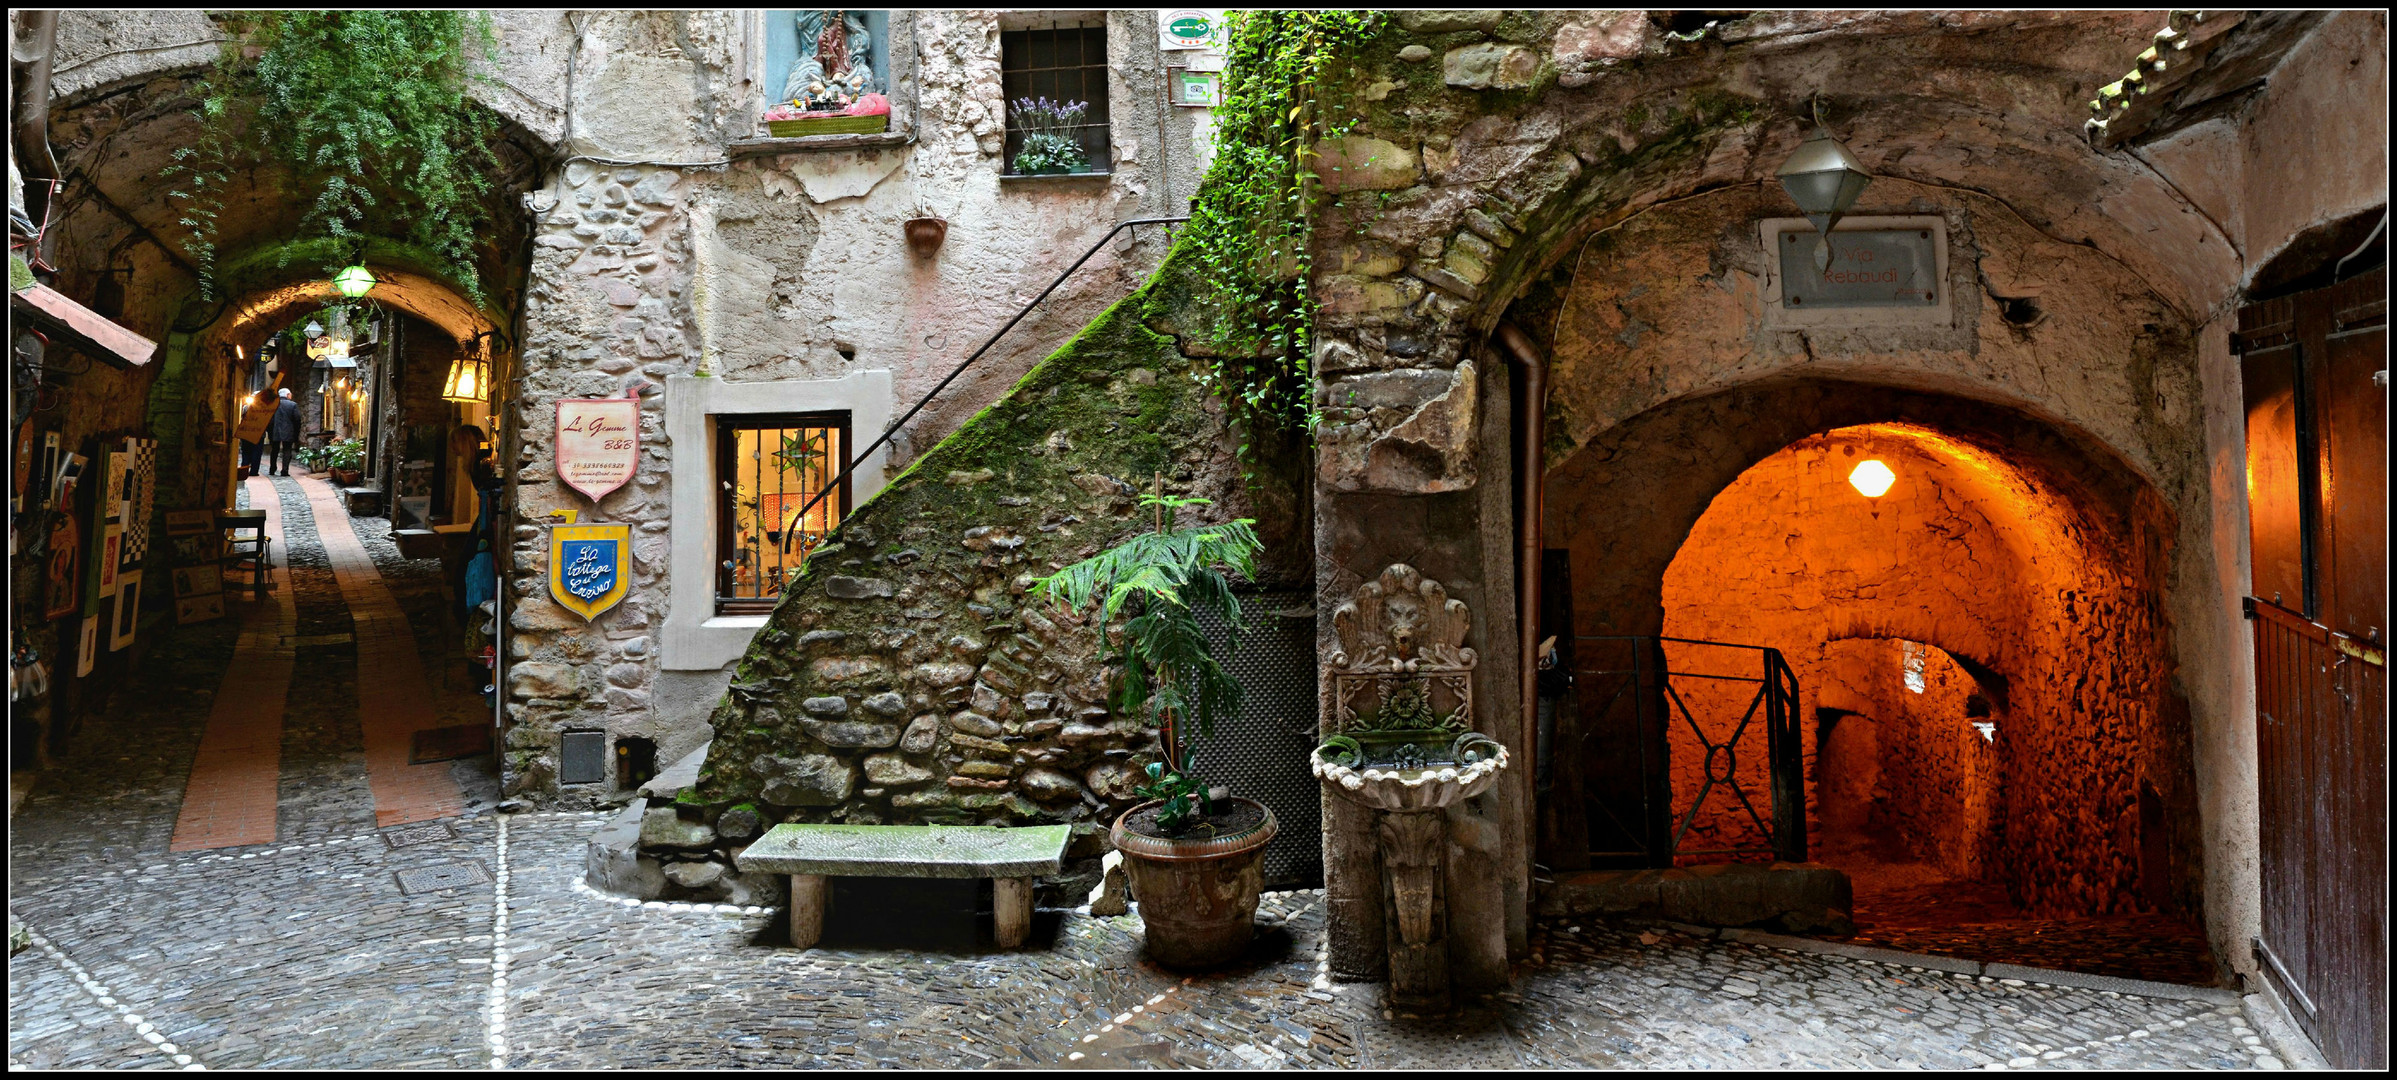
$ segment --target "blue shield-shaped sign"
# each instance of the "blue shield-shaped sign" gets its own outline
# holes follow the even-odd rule
[[[629,524],[611,525],[552,526],[550,553],[550,584],[553,598],[562,606],[584,617],[588,621],[616,605],[629,591]]]

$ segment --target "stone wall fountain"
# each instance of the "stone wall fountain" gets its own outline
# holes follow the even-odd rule
[[[1411,1011],[1443,1011],[1451,1006],[1447,872],[1448,808],[1489,791],[1509,762],[1506,748],[1473,728],[1473,672],[1478,655],[1463,645],[1471,620],[1465,603],[1447,598],[1445,587],[1403,564],[1393,564],[1332,614],[1340,646],[1330,657],[1324,674],[1332,696],[1327,738],[1312,754],[1313,772],[1331,794],[1375,813],[1387,940],[1390,1004]]]

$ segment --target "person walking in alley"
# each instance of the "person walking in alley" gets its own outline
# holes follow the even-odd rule
[[[278,391],[279,398],[273,418],[270,422],[268,434],[273,449],[269,465],[274,475],[290,476],[288,469],[299,437],[301,425],[301,412],[288,387]]]

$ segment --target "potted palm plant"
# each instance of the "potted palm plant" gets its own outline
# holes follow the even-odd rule
[[[1216,525],[1168,529],[1166,516],[1174,509],[1208,502],[1164,496],[1161,490],[1141,500],[1156,511],[1156,527],[1038,582],[1036,595],[1068,610],[1100,609],[1102,633],[1137,597],[1139,610],[1114,633],[1124,670],[1115,706],[1125,713],[1146,709],[1158,728],[1164,758],[1145,767],[1149,783],[1137,791],[1148,800],[1122,814],[1111,831],[1144,922],[1148,955],[1164,966],[1210,968],[1238,959],[1250,942],[1261,879],[1258,862],[1278,827],[1271,810],[1254,800],[1215,795],[1196,771],[1194,742],[1211,732],[1213,720],[1236,711],[1241,687],[1221,666],[1196,618],[1202,609],[1219,615],[1237,640],[1241,613],[1226,573],[1253,576],[1259,543],[1249,518]]]

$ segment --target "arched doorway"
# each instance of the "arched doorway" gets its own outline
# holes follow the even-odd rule
[[[2135,919],[2191,959],[2165,974],[2209,978],[2202,940],[2182,923],[2199,905],[2187,713],[2176,692],[2161,593],[2173,520],[2147,482],[2090,440],[2014,410],[1958,397],[1847,382],[1779,381],[1667,403],[1607,430],[1549,475],[1546,540],[1569,574],[1575,700],[1557,724],[1552,783],[1542,807],[1541,861],[1553,867],[1769,860],[1778,842],[1754,656],[1769,648],[1793,676],[1791,779],[1810,859],[1847,870],[1856,883],[1858,928],[1869,940],[1969,951],[1971,931],[1919,941],[1934,927]],[[1652,711],[1623,710],[1598,674],[1617,666],[1622,641],[1656,635]],[[1867,460],[1892,474],[1885,489],[1850,480]],[[1624,824],[1644,813],[1649,832]]]

